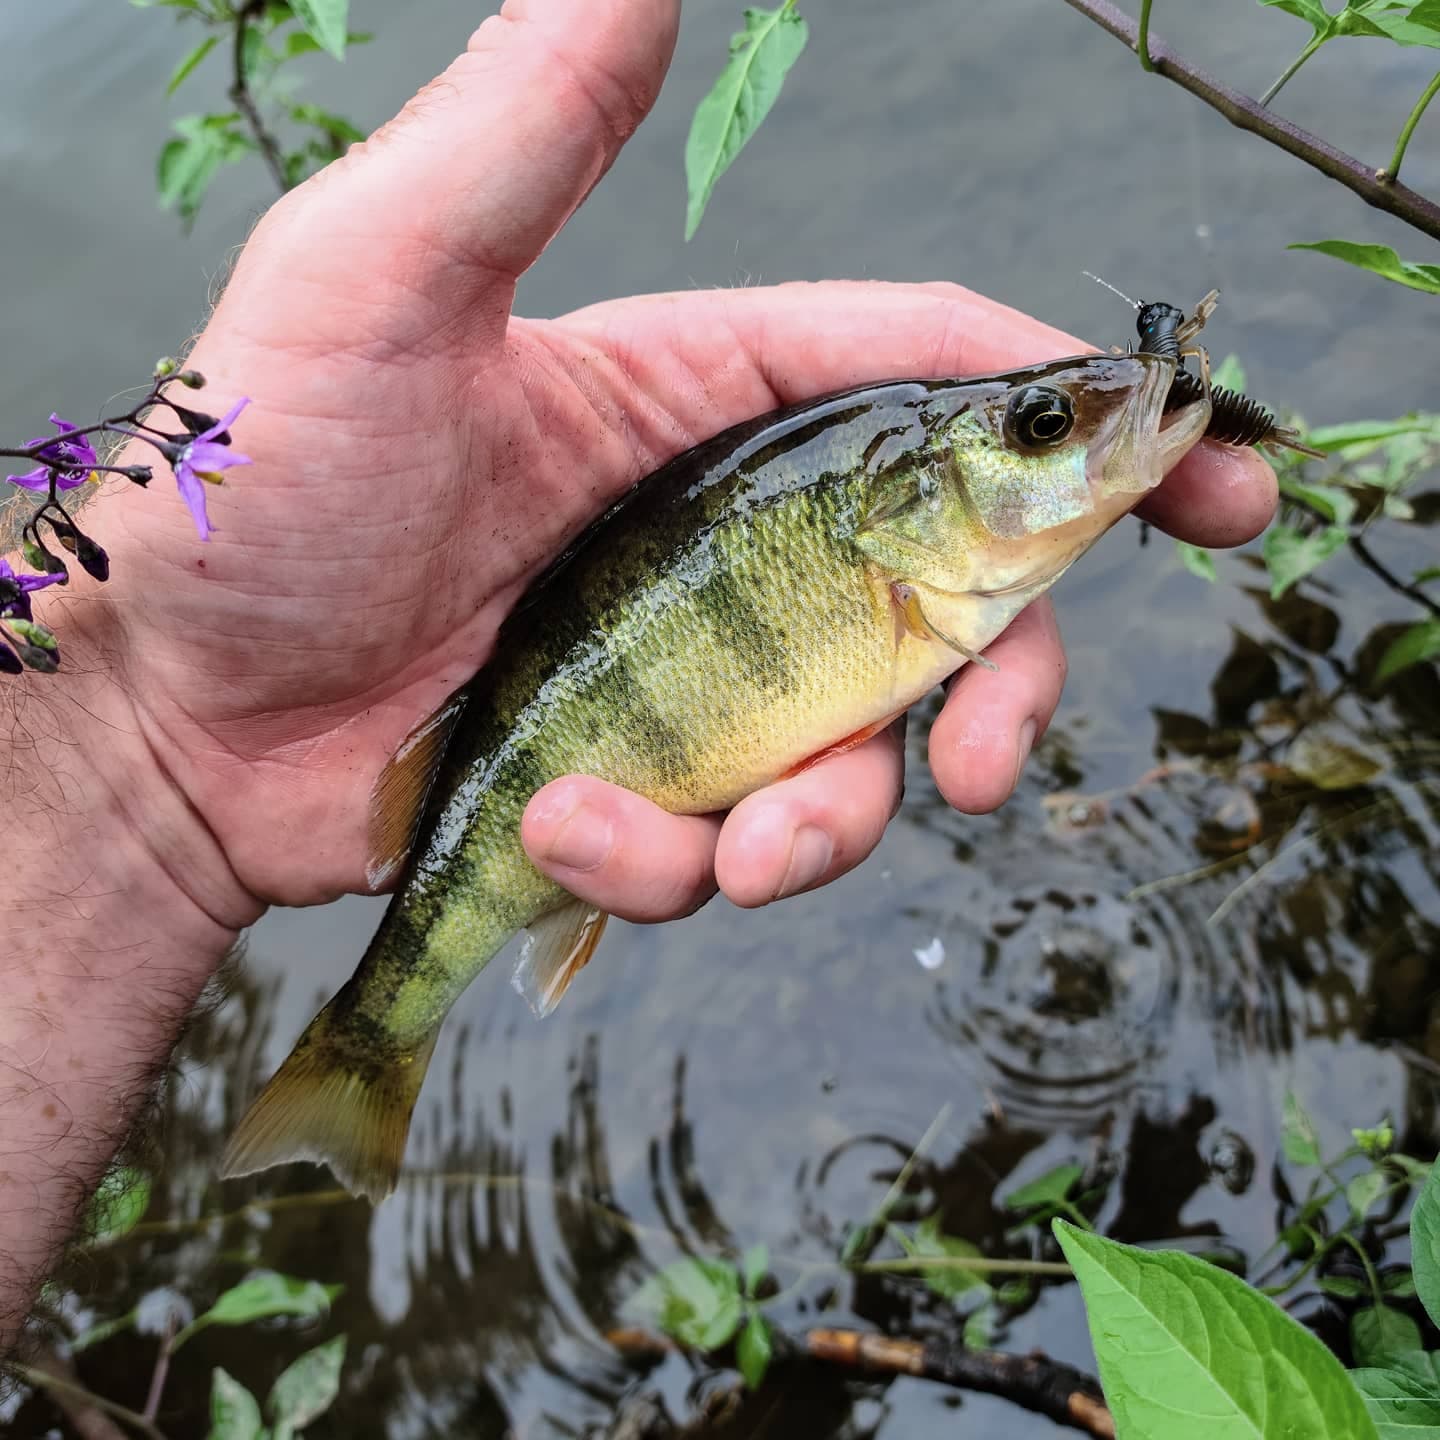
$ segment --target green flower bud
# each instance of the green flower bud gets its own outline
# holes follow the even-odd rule
[[[12,617],[5,620],[5,625],[30,645],[51,652],[58,651],[58,643],[53,633],[46,627],[36,622]]]
[[[186,369],[178,374],[177,378],[181,384],[191,389],[202,389],[206,383],[206,378],[202,373],[192,369]]]
[[[171,357],[162,357],[155,364],[153,372],[154,378],[159,379],[168,377],[173,375],[177,368],[177,362]]]

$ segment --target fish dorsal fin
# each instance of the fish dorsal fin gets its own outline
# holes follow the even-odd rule
[[[523,951],[514,971],[513,984],[539,1017],[547,1016],[563,996],[574,978],[593,956],[609,915],[582,901],[572,900],[528,926]]]
[[[400,868],[413,842],[421,813],[444,748],[464,707],[466,697],[462,694],[450,698],[408,734],[392,758],[386,763],[371,792],[368,836],[367,881],[377,889],[387,883]]]

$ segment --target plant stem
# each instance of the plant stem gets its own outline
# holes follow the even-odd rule
[[[153,1423],[157,1416],[168,1372],[176,1328],[176,1317],[172,1312],[167,1319],[151,1378],[143,1413],[145,1419]]]
[[[1066,1263],[980,1257],[954,1256],[912,1256],[892,1260],[870,1261],[846,1264],[842,1268],[861,1273],[920,1273],[935,1271],[989,1272],[1012,1275],[1050,1275],[1068,1277],[1074,1273]]]
[[[1270,113],[1253,98],[1225,86],[1169,50],[1158,40],[1150,39],[1149,48],[1154,70],[1192,93],[1239,128],[1253,132],[1347,187],[1375,208],[1392,213],[1426,235],[1440,241],[1440,205],[1393,180],[1378,178],[1374,169],[1297,126]],[[1138,45],[1138,28],[1135,21],[1108,0],[1064,0],[1134,50]]]
[[[91,1392],[82,1385],[38,1367],[20,1365],[15,1367],[15,1374],[25,1382],[35,1387],[49,1390],[69,1396],[125,1422],[152,1440],[166,1440],[164,1434],[146,1417],[124,1406]]]
[[[1142,69],[1154,73],[1155,67],[1149,51],[1148,36],[1150,15],[1152,0],[1142,0],[1138,26],[1136,49]]]
[[[232,102],[245,118],[265,162],[281,192],[285,193],[290,188],[286,178],[282,154],[277,140],[265,125],[249,87],[245,71],[245,39],[252,20],[264,11],[266,0],[250,0],[235,14],[234,29],[232,84],[229,93]]]
[[[1274,98],[1310,57],[1318,50],[1328,37],[1315,36],[1310,43],[1305,46],[1295,59],[1261,96],[1259,102],[1260,106],[1268,106]]]
[[[1390,162],[1382,176],[1387,182],[1395,180],[1412,134],[1423,113],[1440,88],[1440,73],[1438,71],[1413,109],[1400,133]]]

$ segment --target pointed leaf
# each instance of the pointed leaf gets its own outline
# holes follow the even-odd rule
[[[1440,1326],[1440,1165],[1434,1165],[1412,1207],[1410,1222],[1411,1244],[1411,1265],[1421,1303],[1433,1322]]]
[[[1115,1419],[1117,1440],[1335,1440],[1379,1440],[1363,1400],[1332,1352],[1280,1308],[1233,1275],[1181,1253],[1132,1249],[1057,1220],[1052,1228],[1081,1285],[1103,1386]]]
[[[912,1237],[897,1229],[893,1232],[909,1256],[923,1258],[960,1258],[978,1261],[984,1257],[978,1247],[968,1241],[941,1233],[938,1217],[932,1216],[919,1224]],[[977,1292],[988,1294],[990,1289],[984,1271],[966,1268],[947,1269],[938,1267],[920,1272],[928,1288],[943,1298],[954,1301],[963,1296],[971,1300],[981,1297]]]
[[[1067,1163],[1056,1167],[1036,1180],[1018,1188],[1004,1197],[1002,1202],[1009,1210],[1020,1211],[1065,1200],[1072,1186],[1083,1176],[1083,1166]]]
[[[745,1293],[752,1297],[768,1271],[769,1258],[767,1246],[762,1243],[751,1247],[745,1251],[741,1265]]]
[[[1266,532],[1262,545],[1262,554],[1271,578],[1271,599],[1278,599],[1293,585],[1316,569],[1323,562],[1346,544],[1348,533],[1343,527],[1332,526],[1307,534],[1287,525],[1276,523]]]
[[[1440,566],[1427,566],[1416,572],[1412,579],[1412,583],[1418,585],[1431,582],[1440,578]]]
[[[1401,1356],[1385,1368],[1362,1368],[1351,1372],[1352,1379],[1362,1394],[1381,1440],[1421,1440],[1440,1431],[1440,1354],[1417,1353]]]
[[[171,1346],[173,1351],[199,1331],[211,1325],[243,1325],[259,1319],[283,1315],[301,1318],[317,1318],[329,1313],[331,1301],[343,1288],[295,1278],[268,1271],[259,1271],[223,1293],[213,1305],[177,1334]]]
[[[1440,265],[1404,262],[1390,246],[1333,240],[1309,243],[1293,243],[1286,248],[1293,250],[1311,250],[1336,258],[1402,285],[1428,293],[1440,293]]]
[[[1382,683],[1410,666],[1440,654],[1440,619],[1429,619],[1414,624],[1392,641],[1379,661],[1375,675],[1376,683]]]
[[[1420,1349],[1421,1337],[1419,1328],[1415,1321],[1400,1311],[1384,1305],[1374,1305],[1353,1313],[1350,1322],[1350,1340],[1356,1366],[1382,1366],[1397,1356]]]
[[[1365,1219],[1371,1207],[1388,1187],[1389,1181],[1382,1170],[1370,1170],[1357,1176],[1347,1184],[1345,1193],[1353,1218],[1357,1223]]]
[[[1185,567],[1191,574],[1203,580],[1214,582],[1218,579],[1214,559],[1208,550],[1195,546],[1183,541],[1176,541],[1176,548]]]
[[[669,1265],[646,1281],[624,1306],[628,1310],[649,1317],[668,1335],[686,1345],[703,1350],[713,1350],[729,1341],[741,1324],[742,1308],[738,1277],[733,1265],[697,1257],[688,1257]]]
[[[167,96],[172,96],[183,82],[219,43],[219,36],[211,35],[200,42],[180,63],[172,74],[166,90]]]
[[[267,1402],[267,1409],[274,1426],[273,1440],[288,1440],[329,1408],[339,1391],[339,1384],[346,1348],[346,1337],[342,1335],[303,1354],[280,1375],[271,1390]]]
[[[98,1245],[112,1242],[124,1236],[143,1218],[151,1197],[151,1180],[145,1172],[135,1167],[121,1166],[108,1171],[97,1188],[89,1206],[85,1229],[89,1243]]]
[[[752,1313],[737,1343],[737,1363],[747,1387],[752,1390],[758,1389],[768,1369],[773,1353],[773,1339],[769,1325],[759,1311]]]
[[[343,60],[347,39],[347,27],[349,0],[290,0],[291,7],[305,28],[323,48],[338,60]]]
[[[1409,22],[1431,30],[1440,31],[1440,0],[1421,0],[1411,8],[1408,16]]]
[[[211,1426],[207,1440],[259,1440],[263,1432],[260,1409],[254,1397],[249,1390],[220,1367],[213,1369],[210,1409]]]
[[[1300,1101],[1292,1092],[1287,1090],[1284,1101],[1282,1142],[1285,1155],[1293,1164],[1311,1166],[1320,1164],[1320,1149],[1313,1123]]]
[[[685,159],[688,199],[685,237],[687,241],[694,235],[716,183],[758,128],[777,99],[785,77],[805,46],[808,34],[806,23],[792,8],[790,0],[775,11],[745,10],[745,30],[732,37],[730,57],[714,86],[696,109],[686,146]]]
[[[1282,494],[1304,502],[1334,524],[1346,525],[1353,516],[1357,507],[1356,499],[1345,490],[1332,486],[1307,484],[1284,476],[1279,483]]]

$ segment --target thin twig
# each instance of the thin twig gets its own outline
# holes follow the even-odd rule
[[[1148,38],[1152,0],[1142,0],[1138,26],[1137,42],[1136,49],[1143,70],[1153,72],[1155,67],[1149,51]]]
[[[1253,132],[1347,187],[1373,207],[1392,213],[1423,233],[1440,241],[1440,205],[1421,195],[1290,122],[1271,114],[1257,100],[1222,84],[1169,50],[1162,42],[1151,35],[1147,44],[1154,70],[1189,91],[1241,129]],[[1138,45],[1138,27],[1135,21],[1108,0],[1064,0],[1134,50]]]
[[[1396,147],[1390,163],[1382,174],[1387,182],[1394,180],[1397,176],[1412,133],[1431,101],[1440,90],[1440,72],[1437,73],[1411,112],[1397,140]]]
[[[1261,96],[1259,102],[1261,106],[1268,106],[1279,92],[1320,47],[1323,41],[1316,36],[1305,46],[1291,63]]]
[[[150,1420],[137,1412],[92,1392],[77,1381],[68,1377],[57,1367],[52,1369],[42,1365],[31,1366],[21,1365],[13,1368],[20,1379],[35,1387],[48,1390],[67,1411],[71,1408],[63,1403],[64,1399],[113,1416],[129,1425],[151,1440],[166,1440],[164,1433]]]
[[[1440,604],[1418,587],[1403,581],[1378,560],[1360,535],[1352,535],[1349,539],[1349,545],[1359,560],[1389,587],[1420,605],[1436,617],[1440,619]]]
[[[177,1318],[172,1311],[167,1318],[152,1374],[143,1412],[144,1418],[152,1422],[157,1418],[172,1354],[172,1344],[177,1326]]]
[[[266,126],[250,89],[245,67],[245,41],[251,22],[264,11],[266,0],[250,0],[235,16],[234,27],[232,84],[229,93],[230,99],[246,120],[263,158],[282,194],[291,188],[286,177],[282,152],[275,137]]]

